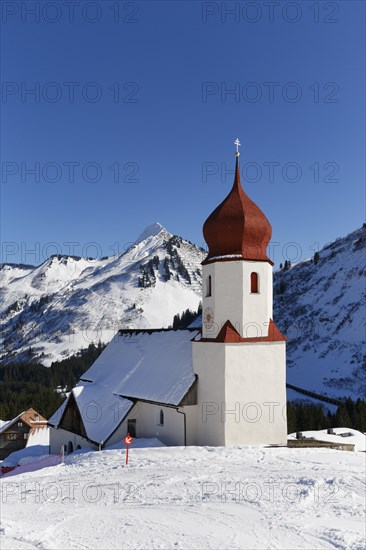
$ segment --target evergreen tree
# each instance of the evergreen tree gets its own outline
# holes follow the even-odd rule
[[[279,285],[279,293],[282,294],[285,292],[287,286],[285,281],[282,278]]]
[[[188,327],[202,312],[202,303],[200,302],[197,312],[194,312],[189,309],[187,309],[181,314],[176,314],[173,319],[173,323],[172,328],[176,330],[179,329],[183,329]]]
[[[337,427],[350,427],[352,426],[351,419],[346,406],[345,404],[341,404],[338,408],[335,416],[335,420]]]
[[[179,328],[180,328],[181,322],[181,318],[179,313],[175,315],[173,319],[173,329],[176,330]]]
[[[293,406],[291,402],[287,402],[287,417],[288,433],[292,433],[297,431],[297,422],[296,411],[294,405]]]
[[[165,279],[166,281],[170,280],[171,276],[171,274],[169,266],[169,257],[165,257],[164,261]]]
[[[98,345],[91,343],[88,347],[77,354],[61,361],[53,362],[49,368],[37,363],[17,363],[5,365],[0,365],[0,419],[5,420],[10,420],[26,409],[32,407],[48,419],[64,400],[64,395],[60,395],[56,390],[58,386],[65,388],[69,391],[74,387],[82,374],[87,370],[100,354],[105,346],[99,340]]]
[[[354,425],[357,426],[357,429],[364,433],[366,432],[366,403],[364,400],[358,399],[356,402],[355,406],[354,417]]]

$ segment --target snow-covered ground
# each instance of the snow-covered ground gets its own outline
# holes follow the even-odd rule
[[[203,447],[137,448],[131,447],[129,466],[124,465],[124,451],[119,449],[96,452],[79,452],[65,458],[65,463],[17,475],[8,474],[2,477],[2,523],[0,546],[5,549],[137,549],[170,549],[174,548],[197,549],[335,549],[360,550],[365,548],[365,454],[322,449],[299,449],[252,447],[210,448]]]

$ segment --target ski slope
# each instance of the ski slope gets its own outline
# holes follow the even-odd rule
[[[3,549],[154,549],[311,549],[363,550],[365,546],[365,454],[322,449],[299,449],[252,447],[211,448],[207,447],[139,448],[132,447],[129,454],[130,462],[126,467],[124,451],[119,449],[96,452],[81,452],[65,457],[65,463],[16,475],[12,472],[2,477],[2,527],[0,543]]]

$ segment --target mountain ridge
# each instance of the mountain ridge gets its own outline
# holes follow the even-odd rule
[[[101,259],[95,259],[64,255],[53,255],[38,266],[25,269],[7,266],[0,270],[0,309],[2,313],[2,328],[3,339],[1,353],[3,362],[10,359],[25,360],[36,357],[46,364],[74,353],[94,341],[108,342],[120,328],[154,328],[171,324],[175,314],[189,308],[196,310],[200,300],[201,279],[200,264],[205,254],[202,249],[172,234],[160,224],[156,223],[147,227],[130,247],[119,255]],[[164,308],[159,307],[164,298]]]
[[[65,255],[54,255],[35,267],[6,266],[0,269],[0,310],[2,314],[3,345],[1,349],[2,361],[37,359],[47,365],[53,360],[65,358],[94,341],[108,342],[120,328],[161,328],[172,324],[174,315],[188,309],[197,310],[201,297],[201,263],[206,254],[204,250],[173,234],[156,222],[146,227],[134,244],[121,254],[99,260]],[[298,263],[288,269],[274,271],[274,320],[281,331],[288,337],[287,352],[288,381],[293,385],[336,398],[345,395],[366,396],[365,357],[362,351],[364,311],[366,300],[363,279],[366,272],[364,261],[366,241],[366,227],[364,226],[346,236],[326,245],[318,254],[316,261],[312,258]]]

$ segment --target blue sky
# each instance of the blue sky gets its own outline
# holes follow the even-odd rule
[[[1,182],[3,261],[42,262],[48,254],[73,251],[76,255],[109,255],[127,247],[148,224],[158,220],[171,231],[202,246],[202,225],[207,216],[228,193],[233,178],[235,138],[241,139],[242,182],[246,191],[264,211],[273,226],[273,258],[277,264],[287,258],[295,261],[311,256],[314,249],[359,227],[364,220],[364,64],[364,2],[202,2],[196,1],[80,2],[72,8],[61,2],[2,2],[2,177]]]

